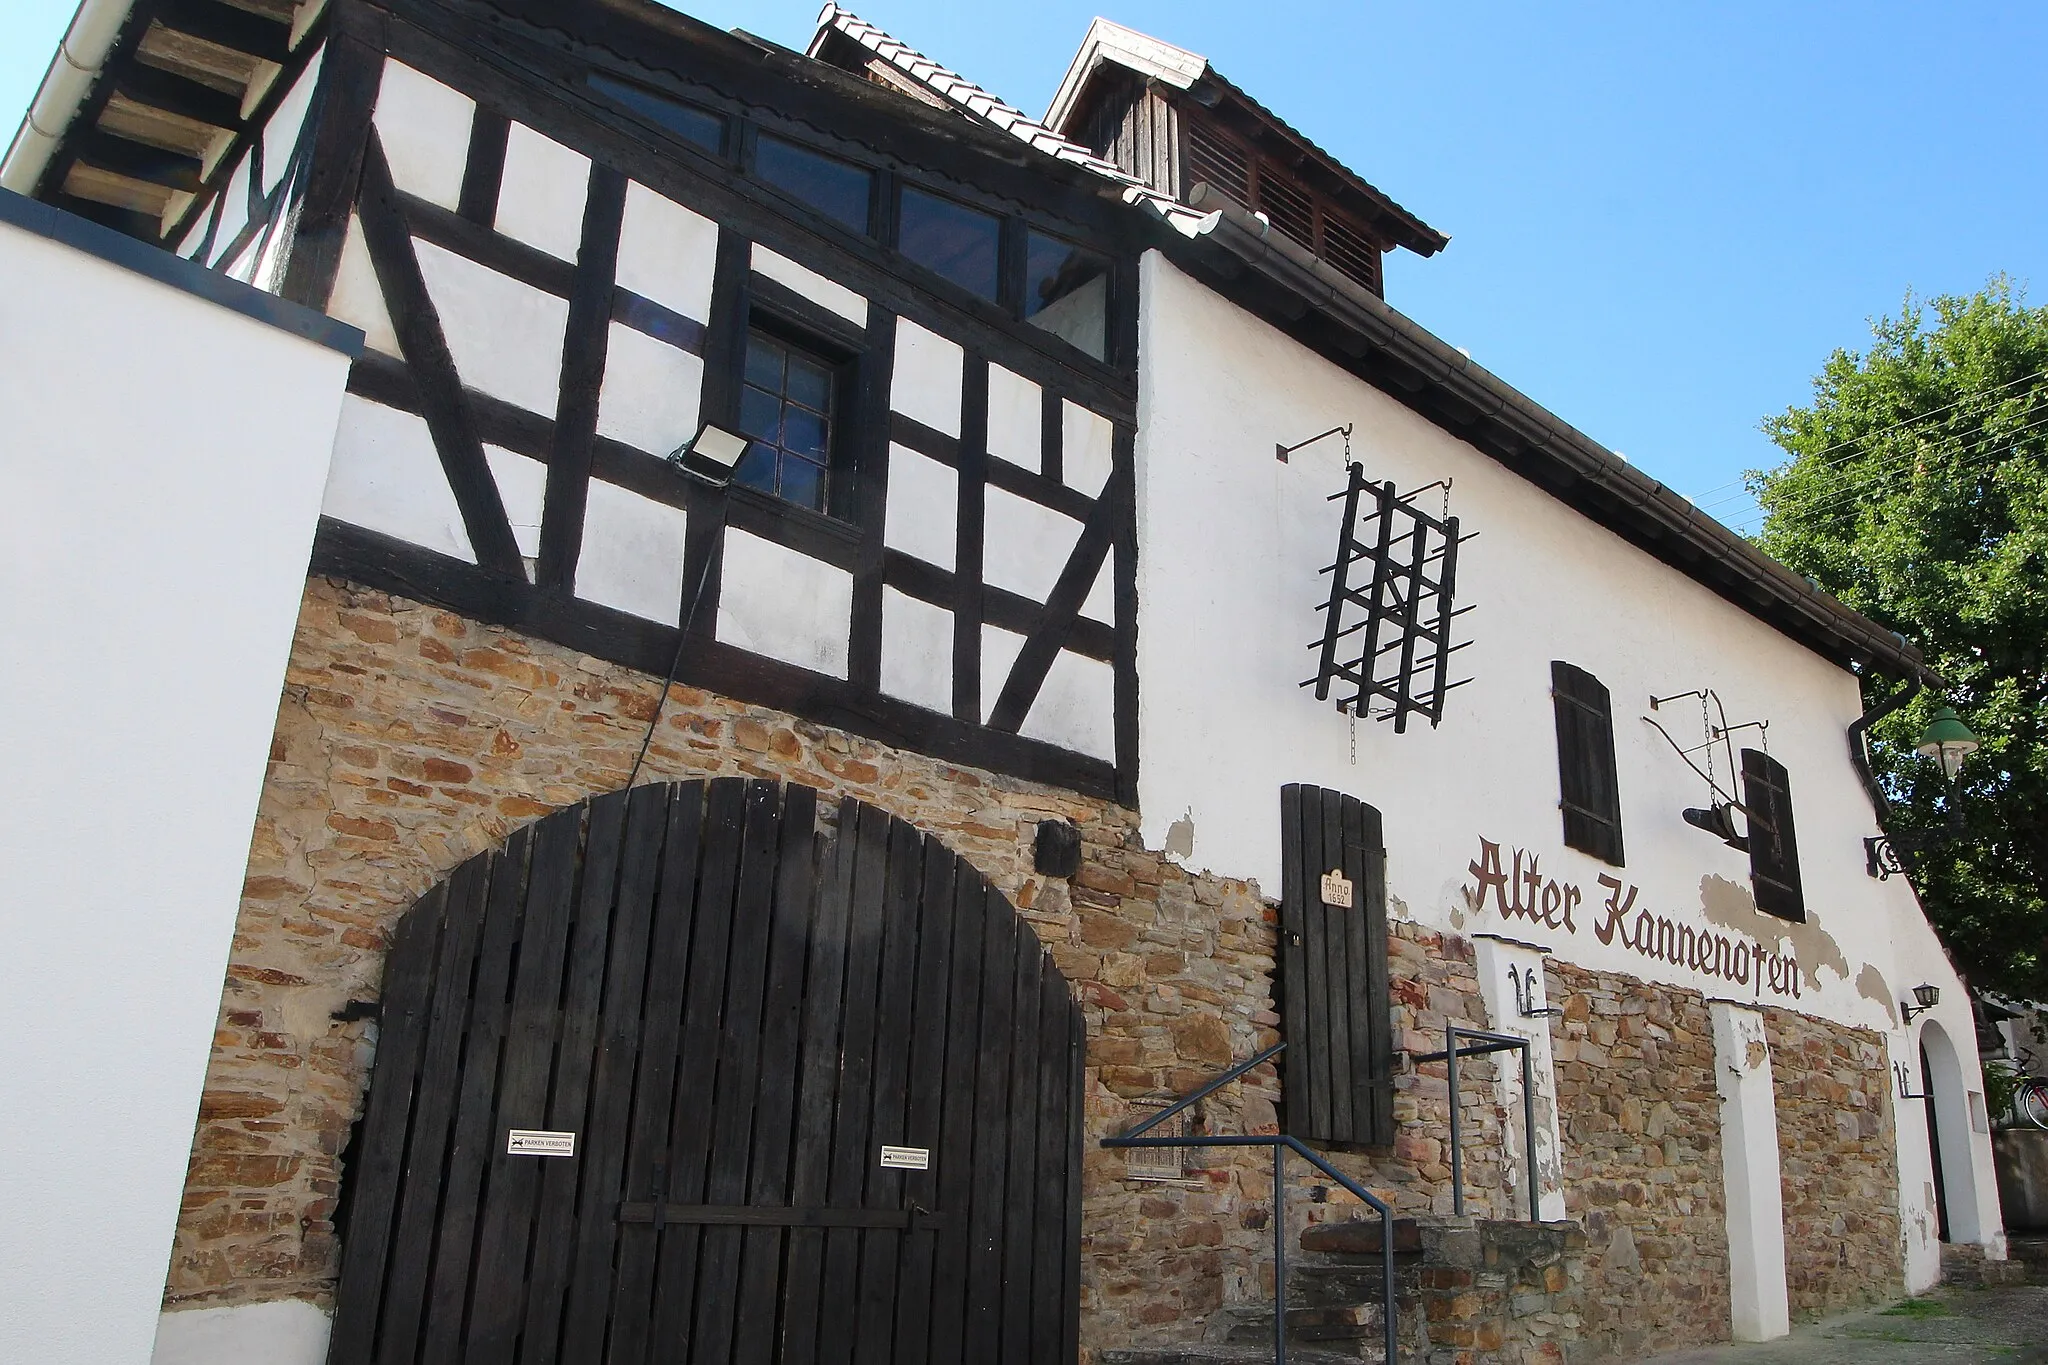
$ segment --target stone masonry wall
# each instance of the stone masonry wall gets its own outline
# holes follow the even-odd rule
[[[374,1061],[374,1025],[345,1007],[376,1000],[388,934],[411,902],[468,857],[500,843],[512,828],[624,782],[654,706],[658,681],[528,637],[405,600],[317,577],[308,583],[274,737],[165,1297],[170,1308],[297,1297],[329,1303],[339,1263],[333,1218],[343,1152]],[[1192,875],[1139,844],[1131,811],[1030,783],[941,762],[678,685],[674,687],[641,780],[724,774],[782,778],[868,801],[936,832],[1000,886],[1046,943],[1080,999],[1090,1030],[1083,1308],[1089,1343],[1198,1338],[1208,1312],[1226,1300],[1262,1302],[1270,1291],[1270,1167],[1265,1153],[1208,1153],[1175,1185],[1126,1180],[1123,1156],[1092,1141],[1134,1121],[1133,1098],[1174,1096],[1277,1037],[1271,985],[1275,912],[1250,884]],[[1448,1212],[1445,1085],[1440,1064],[1398,1078],[1399,1146],[1337,1160],[1407,1212]],[[1445,1015],[1484,1024],[1469,942],[1399,925],[1391,946],[1398,1027],[1405,1050],[1440,1047]],[[1467,1180],[1475,1215],[1500,1213],[1499,1115],[1485,1065],[1473,1065],[1467,1100]],[[1279,1088],[1271,1071],[1209,1104],[1203,1123],[1218,1133],[1272,1128]],[[1036,821],[1069,818],[1083,831],[1083,868],[1070,884],[1031,871]],[[1295,1162],[1294,1224],[1342,1215],[1350,1198]]]
[[[1584,1223],[1588,1240],[1582,1328],[1590,1353],[1636,1356],[1665,1348],[1727,1339],[1731,1326],[1719,1113],[1709,1008],[1700,994],[1550,960],[1550,1000],[1562,1003],[1563,1016],[1552,1024],[1567,1217]]]
[[[1898,1203],[1898,1175],[1890,1074],[1883,1041],[1873,1033],[1774,1008],[1765,1010],[1766,1037],[1770,1047],[1780,1153],[1789,1301],[1794,1319],[1811,1318],[1899,1296],[1905,1289]]]

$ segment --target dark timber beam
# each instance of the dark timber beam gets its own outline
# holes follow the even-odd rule
[[[130,64],[116,79],[116,91],[137,103],[225,130],[238,131],[243,127],[240,99],[177,74],[138,62]]]
[[[74,154],[78,162],[187,193],[197,193],[202,186],[202,162],[182,153],[148,145],[95,128],[84,134],[77,143]]]

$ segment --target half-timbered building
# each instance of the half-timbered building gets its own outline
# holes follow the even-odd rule
[[[832,4],[803,53],[635,0],[87,0],[2,169],[12,223],[175,260],[166,279],[343,339],[319,515],[284,586],[301,595],[261,784],[211,1038],[187,1038],[189,1107],[134,1134],[137,1149],[186,1156],[183,1190],[137,1186],[135,1236],[178,1212],[149,1295],[39,1303],[19,1330],[51,1361],[505,1362],[1264,1360],[1286,1341],[1352,1359],[1574,1359],[1785,1331],[1790,1319],[1931,1285],[1949,1259],[2004,1255],[1968,1001],[1899,869],[1878,857],[1884,803],[1864,756],[1864,680],[1887,679],[1893,708],[1942,689],[1913,646],[1843,607],[1388,305],[1385,254],[1436,255],[1449,239],[1188,51],[1098,19],[1041,120]],[[121,403],[119,374],[57,376],[73,403]],[[31,1248],[7,1247],[8,1299],[27,1299]],[[172,791],[123,819],[179,820]]]

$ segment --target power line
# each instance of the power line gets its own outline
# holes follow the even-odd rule
[[[1994,433],[1984,433],[1979,439],[1945,451],[1904,451],[1888,457],[1877,467],[1847,484],[1814,492],[1799,498],[1790,498],[1767,509],[1760,505],[1754,513],[1729,523],[1731,528],[1747,535],[1758,528],[1775,512],[1825,513],[1859,500],[1873,487],[1902,471],[1907,460],[1925,459],[1959,468],[1971,457],[1995,448],[2005,451],[2025,435],[2048,426],[2048,415],[2021,426]]]
[[[2048,368],[2027,374],[1988,389],[1972,391],[1943,406],[1902,420],[1882,429],[1845,439],[1808,455],[1793,457],[1799,459],[1836,463],[1825,459],[1828,455],[1931,420],[1974,400],[1987,398],[2021,384],[2048,377]],[[1731,489],[1746,489],[1746,480],[1737,480],[1704,490],[1689,500],[1702,510],[1736,500],[1741,494],[1715,500],[1712,495]]]

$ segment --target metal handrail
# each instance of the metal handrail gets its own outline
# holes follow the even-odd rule
[[[1275,1284],[1274,1343],[1276,1365],[1286,1363],[1286,1188],[1284,1178],[1285,1153],[1293,1151],[1379,1214],[1381,1231],[1383,1327],[1386,1365],[1398,1365],[1392,1207],[1340,1172],[1295,1137],[1284,1134],[1265,1136],[1146,1137],[1144,1133],[1280,1053],[1287,1046],[1283,1040],[1228,1069],[1216,1078],[1128,1130],[1100,1141],[1103,1148],[1269,1147],[1273,1150]]]
[[[1540,1180],[1536,1156],[1533,1071],[1531,1041],[1525,1037],[1460,1026],[1446,1022],[1446,1051],[1412,1056],[1414,1064],[1446,1061],[1449,1095],[1451,1160],[1455,1216],[1465,1216],[1465,1200],[1463,1183],[1458,1060],[1459,1056],[1479,1056],[1512,1049],[1520,1051],[1525,1137],[1525,1171],[1531,1222],[1540,1222]],[[1481,1040],[1478,1046],[1460,1048],[1460,1037]]]

